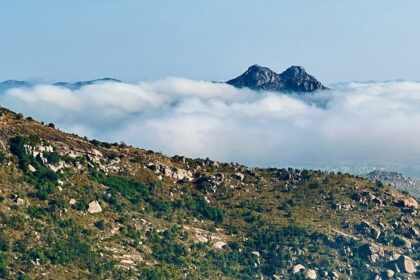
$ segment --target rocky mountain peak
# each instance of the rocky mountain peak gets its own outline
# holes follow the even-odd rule
[[[227,82],[228,83],[235,86],[240,88],[245,87],[256,90],[263,89],[269,90],[273,85],[281,83],[277,73],[266,67],[260,66],[256,64],[249,67],[246,72],[245,72],[240,76],[234,79]]]
[[[291,66],[288,68],[283,72],[280,75],[284,77],[289,78],[305,77],[309,76],[306,71],[302,66]]]
[[[241,75],[234,79],[227,81],[227,83],[236,87],[241,88],[246,87],[255,90],[263,90],[285,92],[312,92],[318,90],[326,89],[326,87],[314,77],[308,74],[304,68],[300,66],[292,66],[290,67],[280,74],[278,74],[267,67],[263,67],[256,64],[251,66]]]

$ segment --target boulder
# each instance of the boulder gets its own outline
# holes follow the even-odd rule
[[[256,257],[260,257],[260,253],[257,251],[253,251],[250,253],[256,256]]]
[[[30,163],[28,166],[29,171],[32,172],[32,173],[37,171],[35,167],[33,167]]]
[[[305,271],[304,274],[305,279],[309,279],[313,280],[317,279],[317,275],[316,271],[312,269],[309,269]]]
[[[199,174],[197,179],[194,182],[195,185],[198,190],[204,192],[216,192],[218,183],[220,182],[215,181],[212,177],[206,175],[200,174]]]
[[[410,257],[401,255],[403,256],[401,256],[399,257],[396,262],[399,269],[403,272],[411,274],[416,272],[415,264],[414,263]]]
[[[222,249],[225,245],[226,247],[226,243],[222,241],[218,241],[214,243],[213,246],[213,247],[217,249]]]
[[[392,278],[394,276],[395,272],[393,270],[389,269],[385,271],[385,273],[387,277],[388,278]]]
[[[198,242],[203,243],[207,243],[208,242],[208,238],[207,238],[203,236],[198,236],[197,238]]]
[[[156,173],[159,173],[160,172],[159,168],[155,163],[151,162],[147,164],[146,163],[146,167],[152,171]]]
[[[416,230],[412,225],[408,230],[406,236],[409,238],[414,239],[418,239],[420,238],[420,234],[418,230]]]
[[[337,272],[333,271],[332,273],[331,271],[332,279],[334,280],[338,280],[339,278],[339,274]]]
[[[220,182],[223,183],[224,181],[224,174],[222,173],[216,173],[215,175],[215,179]]]
[[[174,173],[170,167],[164,164],[160,164],[160,170],[163,174],[164,175],[168,177],[174,177]]]
[[[173,175],[175,179],[182,180],[192,181],[193,180],[193,176],[191,172],[183,169],[176,169]]]
[[[234,174],[233,177],[234,178],[240,181],[243,181],[244,177],[245,177],[244,174],[243,174],[239,172],[238,172]]]
[[[362,222],[358,225],[356,226],[356,230],[361,234],[367,236],[369,236],[374,239],[378,239],[379,238],[381,234],[381,230],[375,226],[372,225],[368,222],[364,220],[362,220]]]
[[[75,205],[76,203],[76,201],[73,197],[71,200],[70,198],[69,204],[71,205]]]
[[[88,212],[88,213],[93,214],[102,212],[102,209],[98,201],[93,201],[89,203]]]
[[[24,205],[25,203],[25,201],[21,198],[18,197],[16,200],[17,205]]]
[[[411,242],[407,239],[403,237],[400,236],[396,236],[393,240],[393,245],[396,246],[408,249],[410,249],[412,246]]]
[[[416,201],[417,200],[411,197],[407,197],[409,198],[405,198],[400,201],[400,205],[403,207],[407,207],[417,209],[418,207],[418,202]]]
[[[292,273],[295,274],[303,270],[305,270],[305,268],[302,264],[298,264],[294,266],[292,270]]]
[[[371,260],[369,261],[375,262],[379,257],[383,257],[384,255],[384,249],[380,246],[376,244],[372,243],[366,243],[359,247],[359,251],[360,255],[366,259]]]

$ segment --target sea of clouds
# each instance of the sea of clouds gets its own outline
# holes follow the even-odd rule
[[[52,122],[62,130],[108,142],[123,142],[136,146],[162,152],[168,155],[178,154],[193,157],[208,157],[216,160],[241,163],[253,166],[288,166],[318,168],[367,168],[380,167],[399,170],[417,176],[420,172],[420,82],[350,83],[333,85],[331,90],[302,95],[252,91],[247,89],[238,89],[226,84],[191,80],[180,78],[168,78],[163,80],[134,84],[111,82],[88,85],[76,90],[70,90],[62,87],[40,84],[27,88],[13,88],[0,93],[0,105],[43,122]]]

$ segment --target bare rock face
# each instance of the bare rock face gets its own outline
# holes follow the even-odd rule
[[[396,262],[398,266],[399,269],[403,272],[405,272],[411,274],[416,272],[415,264],[414,263],[410,257],[406,256],[400,256],[397,260]]]
[[[93,214],[99,213],[102,212],[102,209],[98,201],[93,201],[89,203],[88,213]]]
[[[327,89],[316,79],[307,73],[303,67],[299,66],[292,66],[283,72],[278,74],[266,67],[262,67],[258,65],[253,65],[248,68],[246,72],[234,79],[227,81],[227,83],[236,87],[241,88],[246,87],[255,90],[261,90],[285,92],[314,92],[312,91]]]

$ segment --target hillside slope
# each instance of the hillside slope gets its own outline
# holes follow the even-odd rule
[[[392,274],[401,279],[418,279],[417,263],[420,259],[418,205],[416,200],[387,185],[348,175],[304,170],[270,168],[266,169],[250,168],[235,163],[221,163],[206,159],[190,159],[180,156],[171,157],[121,144],[108,144],[68,134],[1,108],[0,127],[0,252],[0,276],[7,279],[300,279],[373,279],[378,276],[385,279]]]

